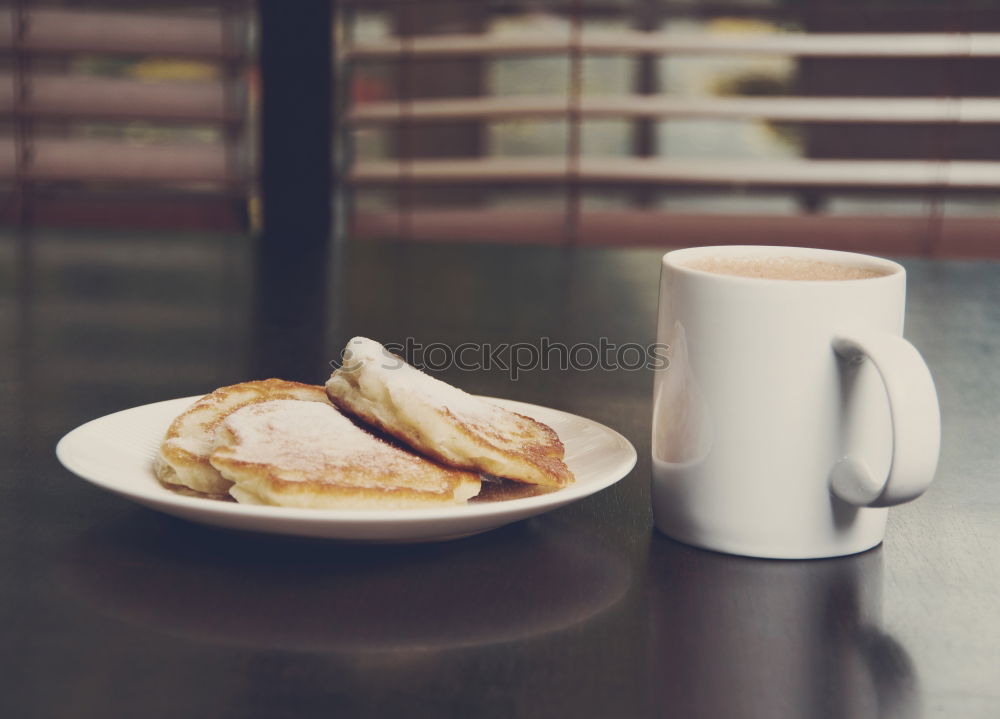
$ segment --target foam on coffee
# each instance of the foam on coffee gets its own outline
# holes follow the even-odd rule
[[[823,281],[868,279],[887,275],[883,270],[788,256],[709,256],[685,262],[683,266],[692,269],[718,274],[751,278],[785,280],[819,280]]]

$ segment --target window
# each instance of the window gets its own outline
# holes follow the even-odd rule
[[[19,0],[0,10],[0,118],[0,172],[0,218],[5,224],[108,225],[240,230],[248,226],[255,165],[253,134],[254,64],[252,3],[235,0],[200,3],[145,3],[140,7],[124,2],[31,2]]]
[[[1000,96],[992,80],[1000,66],[1000,10],[973,4],[958,16],[944,4],[902,0],[871,3],[664,0],[421,2],[340,1],[338,66],[344,90],[340,147],[352,237],[399,236],[420,239],[472,239],[578,243],[619,241],[670,244],[672,230],[689,240],[786,242],[820,244],[888,252],[1000,253],[984,231],[1000,211]]]

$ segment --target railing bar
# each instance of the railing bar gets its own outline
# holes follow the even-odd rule
[[[589,31],[582,34],[581,47],[585,53],[641,54],[646,53],[662,54],[765,55],[816,57],[1000,57],[1000,33],[816,33],[756,35],[694,34],[671,34],[633,30]],[[567,36],[557,33],[541,35],[501,36],[481,34],[425,36],[412,39],[412,52],[416,56],[551,54],[566,54]],[[393,58],[399,55],[399,40],[389,39],[357,44],[345,51],[353,58]]]
[[[683,98],[660,95],[625,95],[617,97],[582,97],[579,104],[579,113],[586,118],[605,117],[664,118],[707,117],[740,119],[753,118],[807,122],[894,123],[1000,123],[1000,99],[967,97],[910,98],[872,97],[830,97],[820,98],[798,97],[748,98],[737,97]],[[440,100],[418,100],[408,103],[407,119],[413,123],[473,118],[504,119],[530,117],[563,117],[568,109],[564,99],[544,97],[484,97]],[[361,126],[395,122],[401,113],[396,102],[380,102],[357,105],[350,110],[346,119],[349,124]]]

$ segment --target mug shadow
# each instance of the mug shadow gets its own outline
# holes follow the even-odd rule
[[[530,520],[474,537],[442,543],[406,545],[371,545],[253,534],[200,526],[144,511],[118,523],[93,527],[68,547],[55,571],[54,582],[67,595],[101,614],[194,641],[218,645],[299,651],[396,652],[436,650],[504,643],[554,632],[588,621],[618,603],[631,585],[631,571],[625,559],[585,532]]]
[[[689,547],[659,535],[651,542],[648,603],[650,613],[649,682],[653,715],[697,718],[740,717],[746,719],[892,717],[911,719],[920,715],[919,680],[907,650],[881,627],[882,549],[878,548],[848,557],[809,561],[766,560],[735,557]]]

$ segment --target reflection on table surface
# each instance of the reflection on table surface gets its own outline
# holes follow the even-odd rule
[[[187,526],[184,544],[173,544],[174,535],[159,522],[150,527],[104,526],[92,528],[69,548],[54,577],[66,595],[105,615],[199,642],[263,649],[355,653],[420,653],[511,642],[569,628],[593,618],[622,599],[630,586],[630,571],[622,555],[602,546],[592,532],[525,522],[496,531],[497,537],[412,545],[369,545],[270,536]]]
[[[650,593],[650,687],[654,687],[654,702],[663,716],[763,718],[789,716],[830,717],[915,717],[917,678],[906,650],[881,626],[883,559],[880,547],[851,557],[813,561],[758,560],[722,555],[688,547],[660,537],[651,546],[650,570],[656,578]]]
[[[1000,398],[994,359],[1000,354],[1000,264],[904,260],[909,275],[907,336],[927,358],[940,395],[945,435],[937,481],[918,502],[892,510],[884,548],[854,557],[813,562],[767,562],[727,557],[678,545],[652,532],[649,502],[652,379],[647,372],[529,371],[513,383],[505,372],[442,371],[441,377],[475,393],[534,403],[585,416],[619,431],[635,445],[640,459],[632,473],[606,491],[530,521],[468,539],[422,546],[374,547],[251,536],[201,527],[156,514],[83,483],[60,468],[53,452],[57,439],[78,424],[106,413],[269,374],[319,383],[346,340],[359,333],[384,341],[459,342],[653,342],[660,251],[373,243],[339,247],[329,267],[316,268],[325,296],[299,294],[266,314],[258,303],[285,302],[283,286],[255,287],[249,239],[38,235],[28,262],[0,244],[0,373],[0,616],[4,616],[4,717],[218,717],[519,717],[995,717],[1000,643],[1000,573],[992,551],[1000,542],[1000,458],[995,451]],[[324,303],[327,311],[314,316],[301,308]]]

